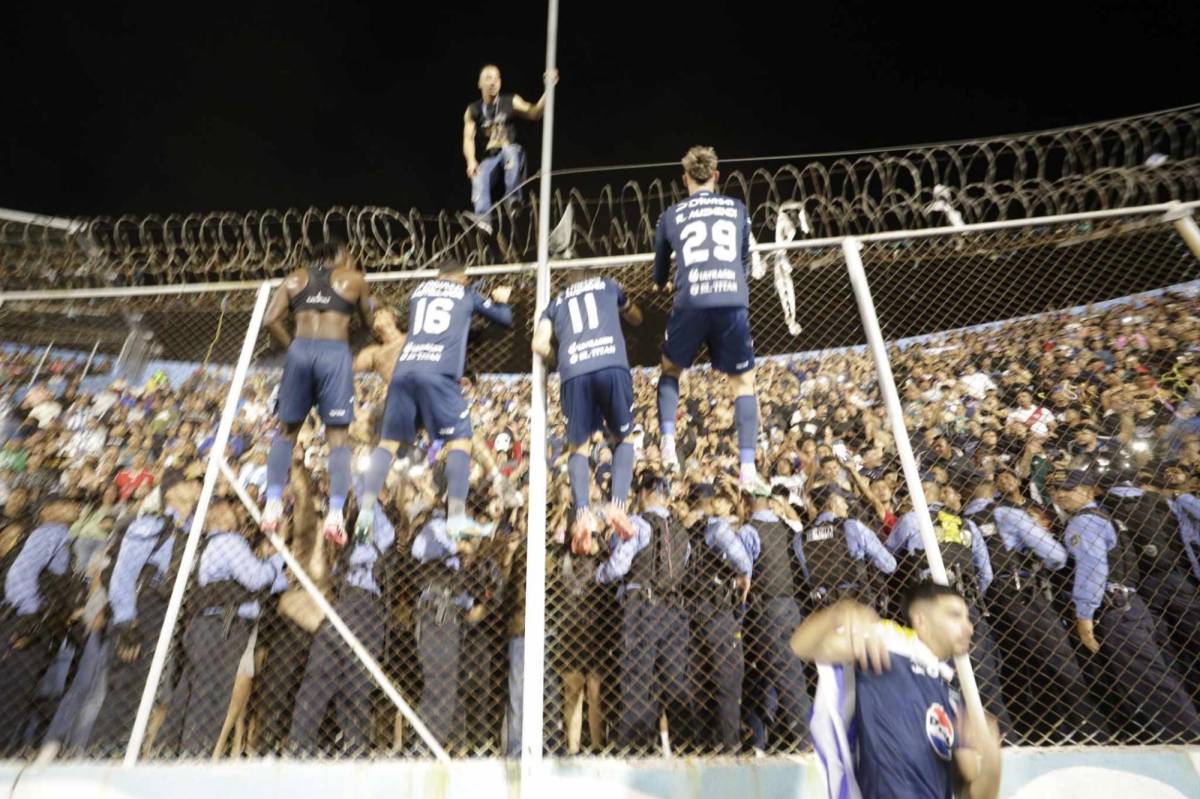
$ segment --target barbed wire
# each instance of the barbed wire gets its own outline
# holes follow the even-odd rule
[[[743,199],[752,213],[756,239],[775,241],[782,214],[804,236],[837,236],[940,225],[1023,218],[1200,198],[1200,104],[1156,113],[1071,128],[890,151],[833,154],[790,163],[737,159],[739,166],[723,175],[721,191]],[[537,210],[528,198],[501,207],[493,235],[486,235],[465,215],[448,209],[434,215],[370,206],[89,218],[67,226],[48,226],[38,221],[0,221],[0,271],[5,289],[138,285],[276,277],[301,264],[311,243],[335,236],[347,240],[364,267],[373,271],[422,268],[436,257],[453,256],[469,264],[528,261],[536,249]],[[623,168],[564,176],[552,195],[552,223],[560,225],[559,256],[599,256],[649,251],[658,214],[684,194],[673,167],[653,166],[634,180],[613,179]]]

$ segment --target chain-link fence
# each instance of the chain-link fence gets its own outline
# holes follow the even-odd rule
[[[212,445],[236,357],[244,339],[255,292],[238,292],[6,301],[0,309],[4,394],[4,528],[3,685],[4,751],[9,757],[45,746],[77,756],[110,757],[125,752],[177,572],[186,532],[182,527],[196,501],[205,454]],[[244,446],[251,431],[239,428],[234,441]]]
[[[915,520],[840,239],[758,252],[750,315],[757,356],[758,468],[775,493],[755,502],[738,493],[735,407],[726,379],[702,364],[683,374],[676,424],[680,474],[663,481],[656,393],[658,353],[672,298],[651,291],[648,261],[577,264],[620,281],[645,318],[624,331],[633,372],[636,469],[630,512],[652,543],[617,570],[618,537],[602,529],[587,551],[574,551],[566,435],[557,377],[550,380],[546,442],[530,441],[529,341],[533,331],[533,271],[485,268],[471,279],[482,295],[511,285],[512,329],[477,321],[467,346],[463,392],[472,426],[468,514],[497,526],[493,536],[461,544],[446,535],[447,448],[423,435],[391,465],[368,536],[355,538],[358,504],[378,440],[389,381],[421,274],[373,281],[378,338],[352,326],[356,405],[347,433],[352,484],[343,519],[349,541],[342,547],[324,535],[337,440],[314,412],[296,430],[277,534],[258,534],[273,444],[282,434],[274,409],[286,353],[257,323],[256,290],[5,298],[0,308],[5,432],[0,464],[5,605],[0,681],[10,757],[40,750],[92,758],[124,755],[132,734],[146,757],[514,756],[522,713],[528,460],[536,447],[548,451],[547,548],[545,645],[528,654],[545,662],[544,747],[548,755],[785,754],[808,750],[808,708],[816,676],[791,655],[786,639],[805,614],[848,595],[895,616],[899,594],[923,569],[920,528],[932,525],[951,576],[971,600],[976,627],[973,655],[985,704],[999,715],[1009,740],[1027,744],[1196,742],[1196,536],[1200,430],[1194,423],[1197,327],[1196,257],[1157,211],[959,232],[865,237],[860,250],[932,518]],[[240,382],[213,498],[202,502],[202,484],[232,380]],[[615,447],[599,436],[586,453],[596,506],[610,489]],[[754,538],[748,582],[721,540]],[[552,293],[564,288],[566,261],[553,270]],[[247,370],[234,369],[250,329]]]

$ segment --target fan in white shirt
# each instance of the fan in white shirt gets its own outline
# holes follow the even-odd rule
[[[1049,409],[1035,404],[1031,393],[1027,391],[1021,391],[1017,397],[1018,407],[1009,410],[1008,420],[1021,423],[1028,429],[1031,435],[1039,437],[1046,437],[1052,432],[1056,424],[1052,413]]]

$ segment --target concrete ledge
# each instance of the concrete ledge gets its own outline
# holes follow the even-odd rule
[[[61,762],[41,769],[12,762],[0,764],[0,790],[14,799],[123,799],[128,796],[159,799],[298,799],[312,796],[327,799],[478,799],[485,797],[517,797],[521,791],[517,764],[494,760],[460,761],[445,767],[430,761],[307,762],[259,760],[230,763],[187,762],[143,765],[124,770],[118,763]],[[532,795],[561,799],[617,799],[623,797],[679,797],[689,799],[806,799],[825,796],[819,773],[811,756],[793,758],[632,760],[600,759],[547,760]],[[1061,797],[1163,799],[1200,797],[1200,748],[1176,747],[1132,748],[1083,747],[1070,749],[1007,749],[1002,796],[1013,799],[1057,799]]]

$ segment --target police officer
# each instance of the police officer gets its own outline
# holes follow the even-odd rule
[[[977,485],[974,498],[964,508],[964,519],[974,523],[986,545],[995,575],[988,593],[988,605],[997,629],[998,643],[1004,658],[1023,672],[1010,683],[1009,705],[1019,709],[1029,727],[1047,736],[1054,732],[1055,743],[1085,742],[1103,733],[1104,724],[1088,697],[1083,673],[1050,599],[1052,589],[1043,571],[1058,571],[1067,563],[1066,551],[1042,523],[1021,493],[1019,479],[1010,471],[999,472],[994,483],[986,480]]]
[[[437,514],[424,525],[413,541],[411,552],[418,563],[417,578],[418,589],[415,614],[415,636],[423,683],[419,707],[420,716],[434,737],[445,746],[449,743],[459,716],[459,681],[464,621],[476,620],[482,616],[482,608],[476,610],[474,598],[466,591],[464,571],[478,546],[474,539],[451,539],[445,517]]]
[[[1172,488],[1171,507],[1180,525],[1180,532],[1184,547],[1195,583],[1200,583],[1200,500],[1197,496],[1193,486],[1189,484],[1188,475],[1178,462],[1167,462],[1165,466],[1166,479]]]
[[[317,630],[297,697],[289,738],[289,747],[294,753],[305,755],[315,752],[320,728],[330,703],[334,703],[343,754],[350,756],[367,755],[372,724],[372,697],[374,686],[371,677],[326,618]],[[395,542],[394,528],[377,499],[369,508],[359,508],[358,513],[373,513],[374,517],[369,537],[363,537],[363,528],[358,528],[352,543],[342,550],[334,566],[333,580],[334,590],[333,608],[371,655],[378,660],[382,657],[385,641],[385,610],[381,596],[385,583],[386,554]]]
[[[1080,469],[1058,476],[1050,488],[1053,504],[1071,516],[1065,531],[1067,550],[1076,563],[1072,595],[1076,615],[1075,629],[1088,653],[1101,659],[1099,665],[1112,688],[1110,697],[1123,717],[1153,741],[1196,740],[1200,735],[1200,717],[1155,638],[1156,620],[1137,591],[1139,577],[1138,552],[1131,535],[1120,533],[1108,514],[1095,501],[1095,477]]]
[[[156,642],[162,626],[190,522],[200,490],[200,482],[186,479],[177,470],[167,470],[160,485],[164,508],[161,515],[148,514],[135,519],[124,532],[108,581],[110,620],[109,632],[113,645],[107,671],[106,693],[93,730],[92,746],[104,754],[116,754],[127,742],[148,674]]]
[[[1179,672],[1187,681],[1194,697],[1200,689],[1200,593],[1188,576],[1189,562],[1180,524],[1170,502],[1163,492],[1168,491],[1162,464],[1152,462],[1143,469],[1135,480],[1116,484],[1102,498],[1101,503],[1121,535],[1127,536],[1137,559],[1139,579],[1136,588],[1152,613],[1162,625],[1176,651]]]
[[[697,525],[690,536],[692,556],[686,580],[689,603],[696,680],[699,697],[715,699],[715,724],[708,712],[697,719],[700,735],[711,733],[708,743],[723,753],[735,753],[739,746],[745,660],[741,624],[742,610],[750,584],[752,558],[723,516],[729,512],[729,500],[714,501],[715,491],[711,485],[703,484],[697,490],[700,506],[699,512],[709,516],[708,523]]]
[[[690,699],[687,678],[688,621],[682,588],[691,550],[684,528],[669,514],[666,482],[645,474],[639,484],[640,515],[630,518],[635,534],[627,540],[613,535],[609,557],[596,568],[596,581],[603,585],[619,583],[617,593],[622,609],[619,673],[620,715],[617,726],[617,741],[622,746],[652,746],[662,703],[670,720],[686,722]]]
[[[970,652],[984,708],[997,718],[1003,733],[1011,731],[1011,723],[1005,707],[1000,686],[1000,664],[993,637],[985,615],[984,596],[992,580],[992,567],[986,544],[975,523],[960,516],[961,498],[957,488],[926,481],[923,486],[936,539],[939,543],[950,586],[962,594],[968,605],[974,630]],[[916,512],[910,511],[901,516],[886,543],[887,548],[897,556],[896,576],[905,594],[918,582],[929,575]]]
[[[821,511],[807,530],[797,534],[792,546],[811,593],[813,604],[824,606],[843,598],[853,599],[868,605],[878,607],[878,596],[881,586],[877,574],[892,574],[896,569],[896,561],[874,532],[858,519],[849,518],[849,505],[843,494],[834,489],[826,489],[813,500]]]
[[[49,666],[65,630],[64,617],[66,595],[64,581],[70,574],[68,528],[78,515],[78,504],[53,495],[42,507],[38,526],[29,535],[13,561],[4,581],[4,604],[0,621],[0,705],[0,716],[6,727],[2,749],[11,755],[21,744],[20,736],[34,710],[35,689]]]
[[[184,666],[171,705],[173,718],[164,723],[163,736],[168,744],[175,743],[174,730],[165,724],[180,725],[182,738],[179,749],[183,756],[212,757],[229,706],[238,667],[260,613],[260,598],[268,589],[274,594],[287,588],[282,554],[259,559],[238,527],[238,520],[234,509],[227,500],[217,499],[206,516],[207,535],[198,563],[197,584],[187,598],[190,616],[183,637]]]
[[[802,664],[789,647],[790,635],[802,622],[802,613],[796,600],[797,588],[793,572],[793,558],[796,533],[773,511],[771,496],[755,496],[749,500],[747,521],[739,532],[753,558],[755,581],[749,595],[749,608],[747,614],[748,638],[751,657],[759,669],[760,691],[774,686],[779,702],[778,729],[784,745],[794,745],[808,741],[808,718],[811,705]]]

